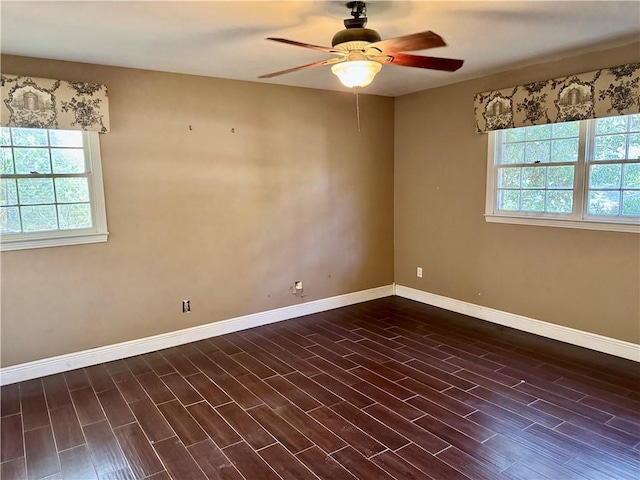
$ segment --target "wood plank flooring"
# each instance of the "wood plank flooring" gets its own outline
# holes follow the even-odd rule
[[[275,480],[302,479],[462,479],[594,479],[637,480],[640,476],[640,371],[636,363],[505,328],[396,297],[391,297],[209,339],[132,358],[1,387],[1,479],[6,480],[41,479],[176,479]]]

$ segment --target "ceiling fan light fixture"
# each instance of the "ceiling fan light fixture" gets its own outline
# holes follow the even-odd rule
[[[361,88],[370,84],[373,80],[376,74],[381,70],[382,66],[380,63],[374,61],[364,60],[357,60],[338,63],[332,66],[332,71],[339,79],[343,85],[350,88],[357,87]]]

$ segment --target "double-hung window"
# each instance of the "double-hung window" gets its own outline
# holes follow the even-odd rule
[[[107,240],[107,231],[98,132],[92,132],[2,127],[0,133],[0,245],[3,250],[10,250],[101,242]]]
[[[489,138],[486,221],[634,232],[640,232],[640,114],[516,128],[491,132]]]

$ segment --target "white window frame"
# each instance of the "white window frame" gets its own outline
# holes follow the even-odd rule
[[[93,226],[87,229],[58,230],[0,235],[0,251],[7,251],[96,243],[106,242],[108,237],[104,191],[100,150],[99,137],[98,132],[90,131],[83,131],[83,149],[88,168],[88,175],[90,198]]]
[[[594,140],[595,120],[580,121],[578,160],[574,163],[575,167],[573,206],[573,214],[556,214],[545,212],[526,212],[516,211],[510,212],[497,209],[498,162],[501,154],[501,137],[505,131],[501,130],[488,132],[487,174],[485,216],[485,221],[492,223],[499,223],[553,227],[610,231],[636,233],[640,233],[640,218],[610,218],[587,215],[585,206],[587,202],[588,190],[587,172],[590,164],[589,159]]]

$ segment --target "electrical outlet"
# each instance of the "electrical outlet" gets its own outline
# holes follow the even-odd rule
[[[422,267],[417,267],[416,274],[418,278],[422,278],[423,276],[423,271]]]
[[[190,313],[191,309],[190,302],[190,300],[183,300],[182,303],[182,312],[185,313]]]
[[[303,291],[303,282],[301,281],[295,281],[293,285],[294,286],[291,286],[289,290],[293,295],[302,297],[304,296]]]

